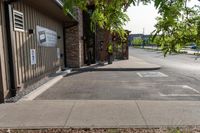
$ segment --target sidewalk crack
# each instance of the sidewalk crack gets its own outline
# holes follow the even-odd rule
[[[146,120],[144,116],[138,103],[137,102],[136,100],[135,102],[141,115],[143,120],[144,120],[145,124],[147,127],[148,129],[149,127]]]
[[[76,103],[76,101],[75,101],[72,106],[70,110],[69,115],[68,115],[66,120],[64,124],[64,126],[65,128],[70,117],[74,107]]]

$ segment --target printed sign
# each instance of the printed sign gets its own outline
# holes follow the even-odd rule
[[[31,63],[31,65],[35,65],[36,63],[36,50],[34,49],[30,49]]]
[[[60,59],[60,48],[57,48],[57,58]]]
[[[57,32],[54,31],[40,26],[36,26],[37,36],[37,40],[40,46],[49,47],[55,47],[57,43]]]

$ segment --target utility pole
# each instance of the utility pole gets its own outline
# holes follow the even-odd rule
[[[143,32],[142,39],[143,41],[142,48],[144,48],[145,42],[144,40],[145,28],[143,28]]]
[[[143,28],[143,36],[145,33],[145,28]]]

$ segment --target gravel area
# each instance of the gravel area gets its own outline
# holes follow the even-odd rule
[[[5,99],[5,103],[11,103],[16,102],[26,95],[33,91],[44,84],[51,80],[55,77],[63,74],[62,72],[58,72],[58,73],[49,74],[49,75],[43,78],[37,82],[18,92],[17,93],[15,97],[10,97],[12,98]]]
[[[21,129],[23,130],[15,129],[0,129],[0,133],[200,133],[200,128],[182,128],[178,129],[162,128],[145,128],[147,129],[141,128],[129,128],[125,129],[41,129],[29,130]]]

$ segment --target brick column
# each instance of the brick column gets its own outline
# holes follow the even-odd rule
[[[97,48],[96,52],[97,50],[97,58],[100,62],[101,59],[103,59],[103,61],[107,61],[107,55],[108,57],[107,49],[108,45],[107,47],[108,43],[107,45],[105,41],[105,35],[108,33],[106,31],[100,28],[97,28],[96,33],[96,41],[97,45],[96,43]],[[100,43],[103,42],[103,47],[101,52],[100,48]],[[112,39],[111,33],[109,36],[109,41],[113,40]]]
[[[83,34],[83,24],[82,15],[82,11],[78,10],[77,9],[78,15],[78,25],[76,25],[72,27],[66,29],[65,32],[66,50],[67,66],[73,68],[78,68],[82,66],[83,66],[84,62],[83,51],[83,42],[82,38]]]

